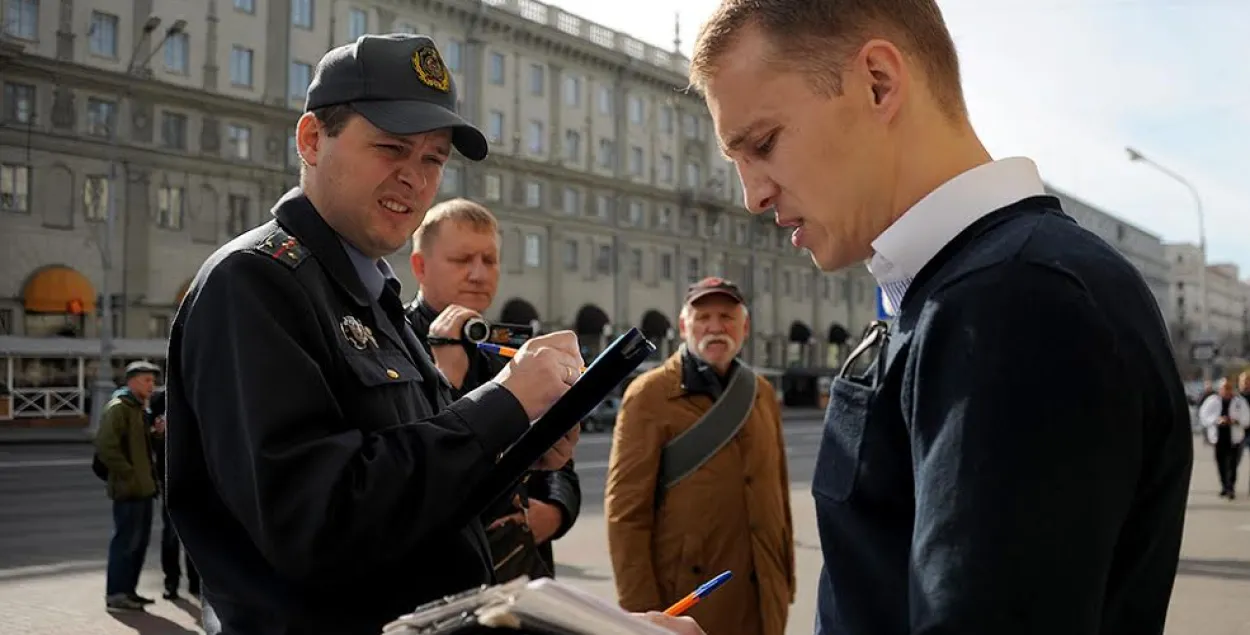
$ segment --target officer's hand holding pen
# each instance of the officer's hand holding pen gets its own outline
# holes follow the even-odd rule
[[[559,399],[580,376],[584,364],[575,332],[565,330],[535,337],[526,341],[495,379],[518,399],[530,421],[537,420]],[[558,469],[566,464],[573,454],[573,449],[579,439],[580,431],[576,427],[553,447],[538,464],[538,469]]]

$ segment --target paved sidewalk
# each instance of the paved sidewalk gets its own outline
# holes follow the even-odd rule
[[[1165,635],[1250,635],[1250,495],[1242,495],[1234,502],[1218,498],[1211,449],[1195,439],[1196,461],[1181,562]],[[99,560],[0,570],[0,634],[13,635],[180,635],[197,632],[198,606],[190,601],[175,604],[160,600],[144,615],[111,615],[103,607],[104,561]],[[558,576],[608,600],[615,598],[601,506],[589,505],[571,532],[556,545]],[[787,635],[811,635],[820,553],[807,474],[796,474],[792,497],[797,543],[799,593],[791,612]],[[141,593],[159,598],[158,558],[154,546],[141,582]],[[1242,463],[1239,493],[1250,491],[1250,460]],[[101,557],[107,541],[106,535],[100,537]]]

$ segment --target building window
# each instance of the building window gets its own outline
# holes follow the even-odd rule
[[[6,83],[4,87],[4,118],[8,121],[21,124],[34,124],[35,98],[35,87],[28,84]]]
[[[596,260],[596,272],[601,275],[611,275],[613,271],[612,260],[612,245],[604,244],[598,246],[598,252]]]
[[[89,52],[93,55],[110,58],[117,58],[117,32],[118,20],[117,16],[93,10],[88,35]]]
[[[662,206],[656,213],[655,229],[665,230],[670,229],[670,225],[672,221],[672,215],[673,211],[671,207],[667,206]]]
[[[250,223],[249,214],[250,202],[249,198],[245,196],[231,194],[228,199],[227,231],[232,238],[245,232],[249,227]]]
[[[445,63],[451,72],[459,72],[461,67],[462,47],[460,41],[454,40],[448,40],[445,53]]]
[[[489,83],[496,85],[505,85],[505,59],[502,53],[492,52],[489,57],[488,71]]]
[[[230,63],[230,75],[231,83],[236,86],[249,87],[253,86],[253,50],[238,45],[234,45],[231,52]]]
[[[311,65],[301,62],[292,62],[291,65],[289,83],[289,97],[297,99],[303,99],[306,95],[307,88],[311,81],[312,73],[312,69]]]
[[[660,131],[664,134],[672,134],[674,131],[674,124],[673,109],[668,106],[661,107],[660,116]]]
[[[581,191],[572,187],[565,187],[563,191],[563,209],[564,213],[571,216],[578,215],[581,205]]]
[[[227,141],[230,157],[246,160],[250,159],[250,151],[251,147],[250,140],[250,127],[244,125],[234,124],[229,124],[227,131]]]
[[[498,201],[502,199],[502,179],[500,175],[494,173],[485,175],[484,182],[485,198],[490,201]]]
[[[292,0],[291,5],[291,21],[294,26],[307,29],[313,29],[314,14],[313,14],[314,0]]]
[[[579,76],[565,76],[563,91],[565,105],[569,107],[579,107],[581,103],[582,80]]]
[[[531,64],[530,69],[530,91],[533,96],[542,96],[545,91],[545,67],[540,64]]]
[[[641,280],[643,271],[643,253],[641,249],[637,248],[632,248],[630,254],[630,274],[633,280]]]
[[[683,132],[685,137],[691,139],[695,139],[699,137],[699,121],[696,115],[687,113],[684,117],[683,122]]]
[[[116,115],[114,102],[94,98],[87,98],[87,134],[94,136],[109,138],[113,135],[114,125]]]
[[[667,281],[672,279],[673,275],[673,255],[668,253],[660,255],[659,276],[661,280]]]
[[[451,196],[460,194],[462,186],[462,173],[460,167],[452,165],[444,168],[442,178],[440,185],[440,193]]]
[[[541,266],[542,262],[542,255],[541,251],[542,245],[541,236],[535,233],[529,233],[525,235],[524,254],[524,261],[526,266],[536,268]]]
[[[542,188],[541,184],[535,181],[527,181],[525,185],[525,206],[531,208],[539,208],[542,204]]]
[[[630,161],[629,165],[631,175],[636,176],[641,176],[643,173],[643,160],[644,156],[642,148],[636,146],[631,148]]]
[[[489,114],[487,136],[489,142],[497,144],[503,142],[504,130],[504,113],[493,109]]]
[[[531,154],[542,154],[545,150],[545,127],[542,121],[532,120],[529,125],[529,130],[528,149]]]
[[[108,177],[95,175],[86,177],[83,190],[83,207],[86,220],[91,221],[103,221],[107,219],[110,193],[110,183]]]
[[[299,153],[297,139],[293,131],[288,133],[287,141],[286,164],[287,168],[294,169],[300,166],[302,159]]]
[[[11,212],[30,213],[29,191],[30,187],[30,171],[27,165],[0,164],[0,211]]]
[[[37,40],[39,0],[7,0],[7,10],[4,16],[4,30],[7,35],[28,40]]]
[[[181,229],[183,224],[184,206],[184,191],[182,187],[174,186],[162,186],[158,189],[157,198],[157,221],[160,228],[175,230]]]
[[[631,226],[640,226],[643,224],[644,210],[644,206],[642,202],[634,200],[630,200],[629,204],[627,218],[627,223]]]
[[[628,103],[628,111],[629,121],[634,124],[642,124],[644,120],[644,104],[642,99],[634,95],[630,95]]]
[[[606,219],[610,217],[612,205],[610,197],[605,194],[599,194],[596,199],[596,216],[601,219]]]
[[[579,243],[575,240],[566,240],[564,243],[563,258],[563,265],[566,270],[571,271],[577,271],[580,263],[579,252]]]
[[[661,155],[659,168],[661,182],[668,184],[674,183],[674,164],[672,156],[668,155]]]
[[[611,168],[613,165],[614,145],[612,140],[604,138],[600,140],[598,155],[598,163],[601,168]]]
[[[700,166],[697,164],[689,161],[686,166],[686,185],[691,188],[700,188],[702,185],[702,179]]]
[[[161,143],[165,148],[182,150],[186,148],[187,138],[187,116],[177,113],[165,112],[162,114],[161,135]]]
[[[697,257],[689,257],[687,263],[687,281],[692,284],[701,278],[701,274],[700,259]]]
[[[612,90],[610,86],[600,86],[598,93],[598,109],[600,114],[606,115],[610,115],[613,113],[612,102]]]
[[[149,319],[148,337],[152,339],[164,339],[170,336],[170,319],[168,315],[152,315]]]
[[[164,46],[164,62],[166,70],[171,73],[184,74],[188,73],[189,67],[189,36],[185,33],[175,33],[168,38]]]
[[[365,11],[357,8],[352,8],[349,14],[349,41],[353,42],[367,33],[368,27],[368,19]]]
[[[241,11],[249,13],[254,13],[255,9],[254,0],[234,0],[233,5],[235,9]]]
[[[581,151],[580,146],[580,133],[574,130],[568,130],[566,133],[564,149],[565,159],[571,162],[576,162],[580,160]]]

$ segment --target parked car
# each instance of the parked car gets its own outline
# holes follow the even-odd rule
[[[594,408],[582,421],[582,431],[587,432],[603,432],[612,430],[620,405],[620,398],[615,396],[609,396]]]

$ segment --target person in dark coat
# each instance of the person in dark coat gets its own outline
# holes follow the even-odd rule
[[[886,318],[873,323],[832,382],[825,426],[811,482],[824,565],[818,582],[815,632],[822,635],[1158,635],[1163,633],[1178,566],[1193,460],[1193,437],[1184,389],[1159,304],[1139,271],[1119,252],[1076,222],[1048,191],[1035,162],[1023,157],[993,158],[978,138],[963,97],[957,52],[936,0],[815,1],[809,0],[722,0],[700,32],[690,61],[691,83],[707,100],[720,146],[739,171],[749,213],[770,213],[823,272],[866,264],[877,283]],[[1021,400],[1021,387],[1046,398]],[[670,625],[691,633],[689,622]]]
[[[414,235],[411,267],[422,291],[408,308],[413,327],[452,386],[452,396],[464,395],[494,379],[507,363],[504,358],[478,349],[472,341],[463,338],[463,327],[470,318],[480,318],[494,300],[499,280],[499,250],[496,218],[487,208],[465,199],[453,199],[433,206]],[[572,459],[561,470],[546,472],[532,472],[511,492],[505,494],[481,515],[493,553],[495,573],[502,582],[524,574],[532,578],[554,577],[555,567],[552,543],[567,533],[577,519],[581,504],[581,489]]]
[[[162,525],[160,548],[160,558],[164,581],[165,592],[162,596],[168,600],[178,599],[182,569],[179,558],[184,554],[180,542],[163,500],[167,490],[165,444],[165,435],[167,418],[165,388],[155,390],[149,400],[146,414],[152,437],[152,447],[157,478],[158,494],[162,499],[160,506]],[[197,598],[200,593],[200,581],[198,573],[191,560],[189,554],[185,554],[185,566],[189,593]]]
[[[171,519],[202,578],[204,595],[224,633],[255,635],[378,635],[385,624],[425,602],[495,581],[478,509],[464,505],[465,493],[486,481],[501,455],[570,387],[584,365],[573,333],[565,331],[531,339],[495,379],[455,401],[406,319],[399,282],[383,257],[404,247],[432,203],[453,148],[470,160],[482,160],[488,151],[485,137],[455,113],[457,90],[434,42],[424,35],[366,35],[328,52],[318,64],[295,135],[302,166],[300,184],[276,202],[272,220],[239,236],[209,257],[193,280],[172,324],[168,361],[167,504]],[[537,462],[540,469],[559,469],[569,461],[578,436],[574,429]]]

